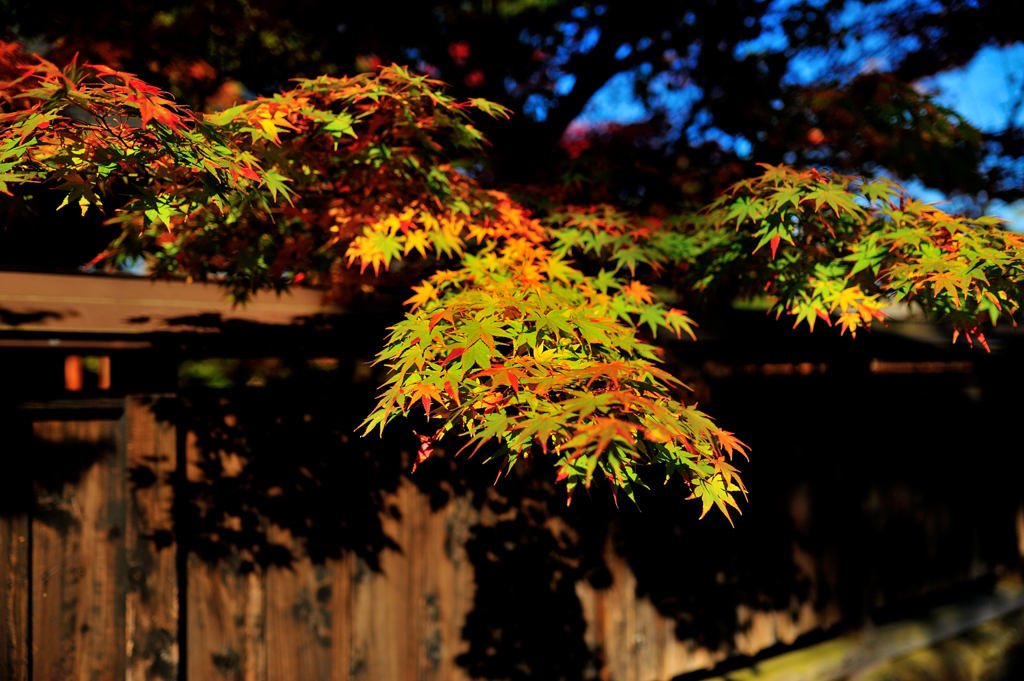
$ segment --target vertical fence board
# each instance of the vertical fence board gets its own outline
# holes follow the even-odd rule
[[[617,556],[605,555],[614,580],[604,594],[606,627],[604,638],[605,661],[610,673],[610,678],[616,681],[636,681],[635,655],[636,627],[636,580],[627,563]]]
[[[125,515],[124,491],[125,473],[120,423],[111,421],[36,422],[33,429],[37,439],[56,445],[78,445],[78,449],[67,449],[69,457],[91,450],[99,455],[78,480],[65,483],[62,490],[41,494],[39,508],[32,522],[32,598],[33,678],[92,681],[116,681],[125,677],[124,617],[125,575],[124,547]]]
[[[664,647],[660,637],[659,626],[664,620],[657,612],[650,600],[646,598],[638,599],[634,597],[634,621],[633,658],[635,662],[635,678],[639,681],[648,681],[664,678],[662,666]]]
[[[266,641],[264,635],[265,609],[265,585],[262,576],[255,571],[241,572],[242,558],[235,554],[211,564],[204,561],[192,553],[186,560],[187,570],[187,678],[191,680],[226,679],[233,681],[267,681]],[[193,433],[187,433],[186,450],[187,475],[189,482],[201,482],[202,470],[197,464],[201,456]]]
[[[608,588],[597,590],[584,580],[575,585],[587,626],[584,639],[591,650],[599,651],[604,662],[600,678],[605,681],[665,681],[681,674],[708,668],[726,656],[725,650],[712,651],[698,646],[692,641],[679,641],[675,635],[675,621],[660,616],[649,599],[636,597],[636,579],[627,562],[608,545],[604,558],[612,574],[612,583]]]
[[[173,475],[176,465],[176,430],[172,423],[157,420],[149,400],[141,396],[132,396],[126,400],[127,469],[130,480],[128,525],[125,540],[128,564],[128,588],[126,600],[126,627],[127,681],[170,681],[178,678],[178,593],[172,511],[173,495]]]
[[[0,517],[0,678],[16,681],[28,681],[28,643],[29,531],[28,517],[22,514],[10,517]]]
[[[266,651],[263,633],[264,595],[262,580],[256,573],[240,574],[238,560],[222,560],[212,565],[191,554],[187,561],[188,576],[187,605],[188,656],[188,679],[228,679],[232,681],[266,681]]]
[[[618,681],[666,681],[678,675],[708,669],[733,654],[753,655],[779,642],[789,644],[800,635],[831,625],[838,618],[830,604],[818,612],[812,602],[794,603],[794,611],[757,610],[742,605],[736,614],[743,627],[735,633],[731,643],[716,649],[701,646],[692,640],[681,641],[675,637],[675,621],[660,615],[650,600],[636,596],[636,579],[628,563],[610,545],[606,548],[605,559],[614,579],[607,589],[597,590],[583,580],[575,586],[587,626],[584,640],[591,650],[600,651],[605,661],[600,678]]]
[[[375,574],[366,570],[362,580],[358,580],[356,613],[361,618],[353,623],[353,633],[363,639],[359,629],[366,627],[366,636],[360,647],[365,646],[366,679],[391,679],[405,681],[409,678],[409,624],[405,608],[410,590],[408,563],[411,530],[409,501],[412,490],[406,485],[401,485],[393,501],[401,513],[401,520],[385,518],[384,531],[394,538],[405,553],[385,552],[381,557],[382,574]],[[364,567],[357,562],[357,572]]]
[[[431,513],[414,487],[406,483],[399,491],[400,498],[403,555],[394,556],[395,560],[391,561],[395,579],[390,580],[389,588],[397,590],[392,616],[395,629],[404,636],[402,662],[398,678],[404,681],[415,681],[421,678],[422,665],[431,665],[428,655],[436,660],[439,643],[436,630],[428,634],[427,601],[427,581],[436,558],[426,540]]]
[[[381,573],[373,573],[362,560],[350,555],[339,562],[333,578],[335,614],[342,621],[334,626],[333,678],[350,678],[354,681],[383,678],[405,681],[459,680],[469,678],[465,670],[457,665],[455,658],[466,649],[461,635],[466,615],[473,606],[473,569],[465,555],[464,543],[476,514],[466,499],[456,499],[438,513],[431,510],[428,498],[407,481],[402,483],[391,501],[400,510],[401,520],[385,517],[384,529],[401,546],[402,552],[385,552],[381,557]]]
[[[472,610],[475,593],[475,574],[465,550],[470,527],[479,517],[467,498],[460,497],[452,500],[443,511],[429,516],[428,531],[424,544],[431,552],[425,607],[428,628],[427,639],[430,643],[424,661],[427,666],[421,678],[439,681],[451,679],[469,679],[466,670],[456,664],[455,658],[468,649],[468,642],[463,641],[462,632],[467,614]]]
[[[316,566],[302,554],[301,548],[286,532],[270,529],[268,539],[276,543],[289,545],[293,552],[303,557],[289,568],[273,567],[266,573],[266,638],[269,643],[267,651],[268,679],[302,679],[306,681],[331,681],[332,649],[336,639],[335,621],[341,626],[341,632],[347,628],[339,613],[332,612],[334,574],[339,561],[330,561]]]
[[[357,672],[354,665],[352,628],[354,620],[353,613],[353,586],[352,576],[355,557],[349,554],[331,563],[331,599],[329,607],[333,617],[330,668],[330,679],[355,679]]]

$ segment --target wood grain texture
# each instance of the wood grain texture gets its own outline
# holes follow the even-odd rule
[[[22,514],[10,517],[0,517],[0,678],[12,681],[29,681],[28,631],[29,557],[29,524],[27,515]]]
[[[113,421],[36,422],[32,428],[38,442],[57,446],[52,456],[86,457],[80,479],[65,482],[60,490],[42,491],[32,523],[32,601],[33,679],[53,679],[91,681],[118,681],[125,677],[124,612],[126,573],[124,542],[125,520],[125,472],[121,423]]]
[[[301,548],[286,532],[270,529],[268,539],[272,542],[289,546],[301,558],[290,568],[273,567],[266,573],[266,637],[274,644],[268,648],[268,678],[273,679],[331,679],[332,651],[336,640],[335,623],[341,625],[341,632],[346,630],[343,613],[333,611],[335,581],[334,572],[344,564],[340,561],[331,561],[317,565],[311,563],[301,552]]]
[[[456,499],[438,513],[431,510],[428,497],[406,481],[389,501],[398,508],[401,519],[386,517],[385,530],[401,547],[401,552],[387,551],[381,557],[381,572],[376,573],[354,554],[316,565],[303,554],[302,547],[282,531],[271,528],[269,540],[289,546],[298,559],[291,567],[271,567],[265,575],[267,679],[301,679],[311,681],[393,679],[400,681],[462,680],[470,678],[454,659],[468,647],[461,637],[466,615],[473,605],[473,571],[463,547],[469,526],[475,521],[475,511],[466,499]]]
[[[242,571],[244,561],[241,555],[234,553],[227,558],[212,562],[205,561],[194,554],[189,554],[186,561],[187,577],[186,605],[187,655],[187,678],[192,680],[267,681],[267,652],[265,634],[265,582],[263,576],[254,570]],[[198,464],[201,459],[194,434],[188,432],[185,446],[186,452],[187,477],[190,482],[202,482],[203,470]]]
[[[126,401],[125,413],[127,437],[126,450],[128,477],[128,516],[125,540],[128,574],[126,602],[126,629],[127,681],[171,681],[178,678],[178,587],[176,567],[177,546],[174,540],[172,511],[173,497],[173,476],[176,466],[176,430],[173,423],[158,420],[151,408],[155,398],[131,395]]]
[[[399,510],[401,519],[387,518],[384,528],[402,548],[402,553],[386,552],[381,558],[382,573],[370,572],[360,560],[353,559],[351,577],[350,661],[351,679],[390,678],[404,680],[469,679],[467,672],[454,661],[468,647],[461,637],[466,615],[472,607],[474,594],[473,569],[465,554],[464,545],[469,526],[476,521],[475,511],[465,499],[454,500],[438,512],[431,511],[428,498],[407,482],[402,483],[392,501]]]
[[[788,611],[758,610],[740,606],[736,617],[742,625],[730,645],[715,649],[704,647],[691,640],[680,640],[675,636],[675,621],[661,616],[649,599],[636,596],[636,579],[626,560],[617,554],[610,545],[605,550],[605,560],[612,574],[612,583],[607,589],[597,590],[585,581],[578,582],[576,589],[587,625],[585,640],[591,650],[600,652],[604,660],[601,678],[619,681],[667,681],[678,675],[708,669],[733,654],[753,655],[778,643],[790,644],[802,634],[833,624],[839,618],[831,603],[823,611],[816,611],[810,602],[796,603]]]
[[[265,593],[262,577],[254,572],[240,574],[240,560],[223,560],[210,564],[190,554],[187,561],[188,579],[187,630],[188,634],[187,679],[227,679],[231,681],[266,681],[267,677],[264,625]]]

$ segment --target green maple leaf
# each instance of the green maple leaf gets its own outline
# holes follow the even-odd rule
[[[772,214],[784,208],[787,204],[791,204],[795,208],[799,208],[800,198],[803,192],[801,188],[790,185],[785,185],[776,189],[770,198],[773,203]]]
[[[814,190],[810,191],[802,201],[815,201],[815,211],[820,211],[821,205],[828,205],[838,218],[844,210],[852,216],[863,214],[863,209],[854,203],[852,195],[840,186],[829,184],[823,184],[819,183]]]
[[[616,265],[616,270],[620,269],[624,267],[628,268],[631,274],[635,274],[636,266],[640,264],[650,264],[650,260],[643,248],[633,245],[628,245],[616,249],[613,253],[612,257]]]
[[[614,272],[601,269],[597,275],[591,279],[591,285],[597,290],[606,293],[610,289],[620,288],[621,284],[616,277]]]
[[[503,326],[492,319],[484,316],[484,318],[468,320],[461,325],[460,329],[465,338],[465,344],[467,347],[479,340],[483,341],[493,354],[495,347],[495,336],[508,338],[511,335],[505,330]]]
[[[611,343],[608,333],[609,327],[609,323],[589,319],[581,317],[578,317],[572,321],[582,338],[589,343],[598,343],[609,344]]]
[[[490,368],[491,364],[490,360],[493,354],[492,350],[488,347],[484,341],[480,340],[471,345],[462,356],[461,361],[463,371],[468,372],[474,365],[484,369]]]
[[[888,203],[891,197],[897,193],[896,185],[882,178],[862,184],[861,192],[869,201],[879,204],[883,204]]]
[[[549,329],[556,337],[561,335],[575,338],[574,325],[568,318],[569,310],[562,310],[553,310],[535,317],[536,325],[538,330]]]
[[[648,324],[651,330],[652,334],[656,335],[659,327],[665,325],[665,310],[660,306],[648,305],[641,309],[639,320],[639,324]]]
[[[760,220],[768,214],[767,204],[759,198],[751,197],[742,197],[733,203],[725,217],[725,221],[734,220],[738,226],[749,220],[755,222]]]

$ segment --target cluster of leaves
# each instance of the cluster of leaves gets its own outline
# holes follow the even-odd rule
[[[798,171],[789,168],[766,166],[763,175],[736,183],[703,212],[709,228],[732,233],[728,240],[718,243],[702,257],[703,267],[694,283],[700,289],[720,284],[726,278],[738,283],[748,296],[763,292],[773,296],[777,316],[784,312],[796,316],[794,327],[804,320],[812,330],[817,317],[831,325],[833,314],[843,332],[869,326],[873,319],[884,320],[883,309],[897,303],[915,304],[934,319],[954,326],[954,341],[961,332],[986,344],[979,323],[1004,319],[1012,323],[1024,294],[1021,283],[1024,272],[1024,237],[999,227],[1000,219],[985,217],[973,219],[948,214],[935,206],[909,199],[898,185],[884,178],[869,180],[814,170]]]
[[[505,224],[476,228],[477,249],[463,257],[460,268],[435,272],[408,301],[414,308],[394,329],[380,358],[392,370],[383,396],[366,424],[367,431],[417,407],[443,421],[434,436],[425,437],[420,457],[430,456],[433,440],[454,429],[467,437],[474,454],[487,440],[500,439],[506,474],[518,459],[541,453],[555,455],[558,480],[565,480],[569,494],[580,484],[588,487],[597,471],[630,496],[639,483],[638,464],[663,464],[667,475],[680,474],[703,502],[705,513],[714,503],[724,511],[743,486],[729,459],[744,446],[697,409],[673,399],[670,386],[679,382],[657,366],[657,349],[637,338],[636,324],[692,334],[692,322],[682,310],[670,309],[654,299],[649,287],[606,270],[589,277],[548,247],[553,235],[536,220],[507,212]]]
[[[893,300],[912,301],[984,343],[978,319],[1013,318],[1021,296],[1021,240],[989,219],[966,220],[906,199],[894,184],[777,166],[736,184],[706,208],[640,216],[609,205],[547,206],[535,215],[505,193],[483,187],[465,171],[457,154],[480,153],[484,140],[467,118],[469,108],[500,117],[505,110],[484,100],[456,101],[440,92],[440,84],[395,65],[352,78],[299,79],[292,89],[207,116],[190,112],[132,75],[93,65],[61,68],[5,47],[4,113],[0,114],[0,192],[47,182],[85,210],[104,201],[123,233],[96,262],[146,256],[156,274],[222,281],[239,300],[257,288],[284,288],[305,279],[335,290],[372,269],[374,280],[416,280],[405,319],[394,327],[379,358],[390,370],[382,396],[363,426],[367,433],[420,409],[437,430],[421,437],[420,461],[445,434],[463,435],[472,453],[494,440],[506,472],[520,459],[547,455],[570,494],[601,476],[632,498],[641,465],[658,464],[684,479],[706,512],[715,505],[726,514],[744,488],[731,459],[746,447],[702,412],[678,399],[679,381],[659,367],[658,335],[693,335],[691,318],[655,297],[655,285],[671,281],[680,297],[726,285],[774,296],[776,309],[812,326],[819,318],[853,332],[871,324]]]
[[[653,277],[672,271],[674,286],[685,295],[727,289],[743,298],[767,297],[777,317],[785,313],[795,317],[794,328],[804,321],[812,331],[818,319],[852,333],[885,319],[884,309],[897,304],[913,304],[937,322],[952,325],[955,340],[960,335],[985,342],[981,324],[1012,323],[1024,297],[1024,236],[1001,228],[999,218],[970,218],[948,214],[936,206],[909,199],[897,184],[883,177],[871,180],[817,169],[802,170],[762,164],[762,174],[735,183],[705,208],[662,216],[640,216],[609,205],[565,207],[547,214],[557,253],[573,252]]]
[[[292,90],[204,116],[172,103],[166,95],[129,74],[98,65],[70,65],[62,70],[46,60],[25,57],[6,46],[7,70],[17,75],[0,85],[8,110],[0,116],[0,192],[12,185],[45,182],[67,192],[67,200],[86,210],[108,198],[116,202],[113,221],[125,230],[102,256],[117,264],[129,258],[146,257],[157,274],[224,281],[239,301],[255,289],[286,286],[305,276],[328,287],[353,259],[377,272],[404,251],[461,253],[461,240],[451,231],[457,215],[474,213],[490,202],[446,157],[447,150],[480,150],[483,136],[470,124],[465,110],[472,107],[492,115],[506,115],[502,107],[480,100],[456,102],[439,91],[437,83],[394,65],[372,75],[298,80]]]

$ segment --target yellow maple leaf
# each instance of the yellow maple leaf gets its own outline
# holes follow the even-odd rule
[[[431,275],[431,280],[439,284],[445,282],[455,280],[462,276],[460,272],[451,270],[440,270]]]
[[[404,250],[404,254],[408,255],[414,248],[419,252],[422,257],[426,257],[426,249],[431,247],[427,232],[420,230],[410,231],[406,239]]]
[[[841,334],[850,331],[853,338],[855,338],[857,329],[863,325],[863,321],[861,315],[856,312],[851,310],[843,313],[839,316],[838,320],[841,330]]]
[[[346,252],[349,267],[358,258],[360,262],[360,273],[364,272],[367,266],[372,265],[374,270],[375,274],[379,273],[380,265],[384,263],[385,255],[383,251],[379,248],[370,240],[362,236],[357,236],[350,244]]]
[[[450,217],[444,217],[440,220],[441,230],[443,233],[451,235],[459,235],[465,222],[462,218]]]
[[[432,299],[437,299],[437,292],[433,285],[427,281],[421,286],[413,286],[412,289],[417,293],[403,303],[412,306],[412,310],[415,310],[419,307],[425,304]]]
[[[558,257],[548,257],[542,261],[542,270],[550,280],[560,280],[567,284],[570,284],[570,276],[578,272],[568,265],[565,260]]]

